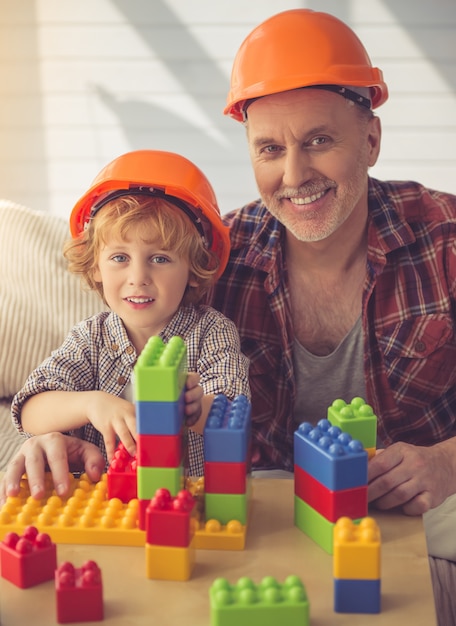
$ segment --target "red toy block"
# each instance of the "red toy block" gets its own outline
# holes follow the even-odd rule
[[[341,517],[345,516],[354,519],[358,519],[366,516],[368,511],[367,486],[356,487],[337,491],[333,491],[329,489],[300,467],[295,465],[294,469],[295,473],[295,495],[305,502],[329,521],[334,523]]]
[[[174,499],[167,489],[159,489],[152,500],[151,500],[146,512],[146,543],[160,546],[179,547],[187,548],[190,544],[194,533],[194,526],[191,522],[191,517],[193,509],[195,505],[195,500],[188,490],[181,490]]]
[[[62,563],[55,572],[56,606],[58,623],[100,621],[104,619],[103,593],[101,570],[94,561],[88,561],[80,568],[76,568],[69,562]]]
[[[127,503],[131,500],[137,498],[137,461],[136,457],[132,457],[125,448],[121,442],[114,454],[113,458],[107,472],[107,481],[108,499],[116,498],[120,499],[123,503]]]
[[[206,461],[204,467],[205,493],[226,494],[242,494],[246,493],[247,487],[247,462],[214,462]]]
[[[183,446],[182,435],[165,435],[139,434],[137,438],[137,464],[141,467],[152,467],[173,468],[181,466],[183,455]]]
[[[21,537],[15,532],[7,533],[0,545],[1,576],[18,587],[25,589],[53,579],[57,563],[56,552],[56,546],[51,540],[48,534],[39,532],[35,526],[28,526]]]

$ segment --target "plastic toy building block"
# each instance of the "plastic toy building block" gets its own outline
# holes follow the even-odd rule
[[[294,522],[297,527],[329,554],[333,555],[333,536],[335,523],[329,521],[323,516],[301,499],[295,495],[294,500]],[[354,523],[358,523],[361,521],[357,518]]]
[[[51,540],[47,533],[39,533],[37,527],[31,526],[26,528],[22,536],[12,532],[8,532],[0,546],[0,564],[2,577],[19,587],[23,589],[32,587],[54,578],[54,572],[57,565],[56,554],[56,546]]]
[[[246,462],[237,463],[205,462],[204,468],[205,488],[206,494],[212,493],[225,494],[244,494],[247,490],[247,484],[248,478]]]
[[[381,537],[379,528],[375,520],[367,516],[355,525],[348,517],[341,517],[334,526],[334,545],[333,574],[336,579],[379,579],[381,567]]]
[[[320,420],[316,427],[307,422],[300,424],[294,435],[294,463],[300,467],[329,489],[333,491],[352,488],[367,485],[367,464],[368,458],[361,442],[353,439],[348,433],[343,433],[340,428],[331,425],[328,420]]]
[[[220,550],[233,551],[244,550],[246,541],[247,525],[242,525],[238,520],[231,520],[226,525],[222,525],[218,520],[213,519],[205,522],[198,522],[195,532],[193,542],[195,549],[212,550]]]
[[[0,539],[10,532],[22,533],[27,526],[33,525],[41,532],[48,533],[54,543],[107,545],[145,546],[145,533],[138,529],[138,514],[139,504],[138,500],[132,500],[126,505],[116,498],[107,500],[107,484],[106,473],[98,483],[91,483],[84,473],[79,480],[71,476],[70,494],[64,498],[57,496],[53,490],[52,478],[49,473],[46,477],[46,494],[43,499],[37,500],[31,497],[27,479],[22,479],[20,495],[8,498],[0,511]]]
[[[221,394],[215,397],[204,428],[204,442],[205,460],[209,462],[243,462],[247,461],[250,439],[251,413],[251,406],[246,396],[240,395],[231,401]]]
[[[56,607],[58,623],[87,622],[103,620],[104,614],[102,577],[100,567],[93,561],[88,561],[80,568],[76,568],[69,562],[62,563],[55,572]]]
[[[365,448],[375,448],[377,435],[377,418],[371,406],[365,402],[363,398],[359,397],[354,397],[349,405],[342,399],[336,399],[328,409],[327,417],[331,424],[340,428],[343,432],[347,432],[355,439],[360,440]]]
[[[138,434],[136,442],[137,444],[137,461],[139,466],[144,467],[176,468],[182,464],[183,460],[183,438],[182,434],[172,435],[156,435]]]
[[[149,339],[138,359],[134,369],[134,392],[136,401],[176,402],[185,386],[187,374],[187,352],[185,342],[178,336],[172,337],[166,345],[158,335]]]
[[[333,555],[333,529],[335,524],[329,521],[323,516],[301,499],[296,496],[294,498],[294,524],[311,539],[329,554]]]
[[[239,579],[235,585],[231,585],[225,578],[219,578],[214,581],[209,591],[211,610],[211,626],[277,626],[281,624],[288,626],[309,626],[309,603],[304,585],[297,576],[288,576],[283,584],[279,584],[275,578],[269,576],[262,579],[261,583],[256,586],[250,578],[244,577]]]
[[[330,490],[312,476],[303,470],[298,466],[294,466],[295,490],[295,494],[328,520],[335,523],[340,518],[344,516],[354,519],[361,518],[367,516],[368,510],[367,485],[350,489],[334,491]]]
[[[107,495],[108,499],[115,498],[119,498],[123,503],[127,503],[131,500],[137,498],[137,461],[136,457],[132,457],[125,448],[121,442],[114,454],[113,458],[107,472]]]
[[[379,579],[375,580],[363,579],[356,580],[342,579],[334,579],[334,611],[340,613],[352,613],[375,614],[381,612],[381,582]]]
[[[195,550],[192,544],[187,548],[167,546],[159,546],[146,543],[146,577],[150,579],[161,580],[186,581],[190,579],[195,563]]]
[[[246,524],[247,520],[248,506],[249,497],[248,494],[219,494],[205,493],[205,511],[207,519],[216,519],[225,524],[234,519],[238,520],[242,524]]]
[[[184,422],[184,390],[176,401],[164,401],[160,402],[144,401],[138,401],[135,403],[136,409],[136,426],[138,434],[153,435],[177,435],[181,433]]]
[[[192,512],[195,506],[195,500],[188,490],[181,490],[174,499],[168,490],[164,489],[159,489],[148,505],[146,513],[146,543],[156,545],[180,547],[188,547],[192,540],[195,528],[191,521]]]
[[[167,489],[174,497],[184,487],[184,474],[182,465],[176,468],[167,468],[145,467],[138,466],[137,470],[138,484],[138,498],[142,500],[148,499],[152,499],[158,489],[163,488]]]

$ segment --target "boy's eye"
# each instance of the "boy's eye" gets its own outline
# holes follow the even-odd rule
[[[111,257],[112,260],[118,263],[122,263],[126,261],[127,259],[126,255],[120,254],[118,254]]]
[[[156,264],[163,264],[168,262],[169,260],[167,257],[158,255],[152,258],[152,262]]]

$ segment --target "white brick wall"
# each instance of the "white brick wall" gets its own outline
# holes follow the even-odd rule
[[[257,197],[242,126],[222,116],[233,57],[242,40],[257,23],[279,11],[302,6],[333,13],[351,25],[362,39],[374,64],[382,69],[390,89],[390,100],[378,111],[384,124],[382,155],[372,174],[381,178],[412,178],[434,187],[456,193],[456,0],[317,0],[302,2],[287,0],[25,0],[0,0],[0,196],[40,209],[65,216],[105,162],[126,151],[146,147],[178,151],[196,162],[207,174],[215,188],[223,213]]]

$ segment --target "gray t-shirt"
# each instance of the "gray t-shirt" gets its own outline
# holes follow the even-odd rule
[[[353,397],[358,397],[366,398],[366,392],[363,371],[363,338],[361,316],[353,327],[337,347],[331,354],[323,356],[317,356],[311,353],[295,339],[293,349],[293,354],[297,393],[294,411],[294,418],[297,424],[305,421],[315,424],[321,419],[327,418],[327,409],[335,399],[342,399],[349,403]]]

